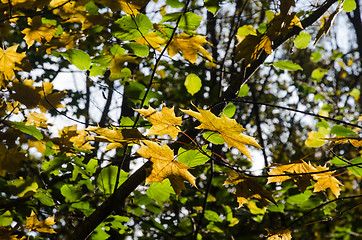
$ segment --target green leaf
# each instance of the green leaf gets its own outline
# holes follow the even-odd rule
[[[276,204],[269,205],[267,209],[272,212],[277,212],[284,213],[285,205],[286,204],[283,204],[279,203],[281,204],[275,205]]]
[[[32,125],[28,126],[23,122],[11,122],[12,126],[24,133],[30,135],[34,137],[38,140],[42,140],[43,139],[43,135],[41,133],[36,127]]]
[[[175,194],[170,182],[169,179],[165,179],[162,183],[158,182],[152,182],[150,185],[150,186],[147,191],[147,196],[156,201],[159,203],[161,203],[169,200],[170,194]]]
[[[195,30],[198,26],[199,28],[200,23],[202,19],[202,17],[196,14],[191,12],[188,12],[182,16],[180,21],[178,27],[183,30],[190,30],[188,31]]]
[[[274,66],[281,69],[290,71],[303,70],[303,68],[299,65],[290,61],[278,61],[273,63]]]
[[[324,76],[328,73],[328,70],[327,69],[317,68],[318,69],[314,69],[312,72],[311,77],[317,81],[318,82],[320,82]]]
[[[302,193],[294,195],[291,196],[286,199],[286,202],[290,204],[297,204],[297,205],[301,204],[306,201],[313,195],[312,191],[308,190],[307,190],[303,193]]]
[[[113,193],[115,187],[118,169],[118,167],[114,166],[108,166],[102,170],[97,179],[97,182],[100,189],[105,195],[109,195]],[[129,173],[124,172],[122,169],[119,178],[119,186],[126,180]]]
[[[214,144],[221,145],[219,144],[224,144],[225,142],[225,141],[218,133],[209,131],[206,131],[203,135],[204,139]]]
[[[357,136],[359,135],[355,133],[355,132],[350,129],[340,125],[336,125],[331,128],[331,133],[336,135],[338,137],[344,137]]]
[[[75,202],[79,200],[82,196],[83,194],[80,188],[69,184],[64,184],[60,189],[62,195],[65,197],[65,201],[68,202]]]
[[[88,3],[84,5],[87,11],[90,15],[93,15],[98,14],[98,10],[99,10],[98,6],[95,4],[93,4],[95,3],[91,1],[89,2]]]
[[[221,8],[219,5],[220,0],[205,0],[204,3],[204,4],[207,9],[207,10],[215,15]]]
[[[134,54],[139,57],[147,57],[149,54],[149,50],[148,46],[147,46],[139,43],[133,42],[129,43],[126,45],[131,48]]]
[[[167,5],[173,8],[179,8],[184,7],[184,3],[181,2],[177,0],[167,0],[166,2],[166,6]]]
[[[238,95],[238,97],[241,97],[248,96],[249,90],[250,89],[247,84],[244,84],[240,89]]]
[[[311,35],[309,33],[305,32],[300,32],[298,36],[294,39],[294,44],[297,48],[302,49],[303,49],[307,48],[311,40]]]
[[[314,52],[312,53],[310,58],[312,62],[317,62],[322,58],[322,54],[318,51],[316,52]]]
[[[237,36],[240,37],[244,37],[248,35],[252,35],[257,36],[257,32],[256,31],[253,27],[252,25],[244,25],[240,27],[239,26],[237,33],[236,37]]]
[[[34,194],[34,197],[37,199],[43,204],[47,206],[54,206],[54,202],[52,197],[49,192],[41,188],[39,188],[37,193]]]
[[[13,219],[10,211],[8,210],[1,215],[0,216],[0,227],[4,227],[8,226],[12,223]]]
[[[347,164],[346,162],[337,157],[333,157],[330,163],[336,166],[342,166]]]
[[[204,215],[205,219],[206,219],[211,222],[222,222],[222,220],[219,215],[215,212],[211,210],[205,210],[205,214]]]
[[[355,88],[354,87],[350,93],[349,91],[349,95],[350,95],[357,101],[359,99],[360,95],[360,90]]]
[[[315,126],[316,127],[323,127],[327,129],[330,127],[328,123],[329,122],[324,121],[326,120],[321,120],[323,121],[317,123]]]
[[[113,45],[110,50],[111,54],[114,55],[118,54],[121,55],[125,54],[125,52],[126,50],[119,45],[117,44],[115,45]]]
[[[361,165],[350,167],[348,167],[348,170],[353,174],[360,177],[362,176],[362,157],[357,157],[359,158],[355,158],[349,162],[353,163],[351,164],[359,164]]]
[[[350,12],[356,9],[356,4],[355,0],[345,0],[343,4],[343,10],[346,12]]]
[[[71,64],[75,65],[78,69],[83,70],[89,70],[91,63],[91,59],[89,55],[83,51],[81,50],[74,49],[70,49],[63,53],[59,53],[68,60]]]
[[[134,40],[138,38],[147,34],[153,27],[152,23],[146,15],[139,13],[136,17],[130,16],[125,16],[121,18],[114,22],[120,27],[119,31],[115,30],[114,36],[120,39],[125,41],[128,40]]]
[[[180,148],[178,152],[178,156],[177,159],[178,161],[186,164],[187,166],[192,167],[198,166],[203,164],[209,160],[210,159],[199,151],[195,149],[196,150],[189,150],[182,148]]]
[[[226,117],[231,118],[233,117],[236,111],[236,106],[232,103],[228,103],[228,105],[224,108],[223,113]]]
[[[193,74],[189,74],[186,78],[184,84],[188,92],[192,95],[193,95],[198,92],[201,88],[202,86],[202,82],[200,78],[196,75],[192,73]]]

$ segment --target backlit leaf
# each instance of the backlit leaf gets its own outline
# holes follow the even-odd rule
[[[291,232],[289,229],[279,229],[281,230],[268,231],[269,233],[267,237],[269,238],[266,240],[290,240],[292,239]]]
[[[343,5],[343,10],[346,12],[350,12],[355,10],[356,8],[356,3],[355,1],[357,0],[344,0]]]
[[[198,166],[203,164],[209,160],[209,157],[203,154],[198,150],[189,150],[182,148],[180,148],[178,152],[178,156],[177,157],[178,161],[186,164],[187,166],[192,167]]]
[[[182,118],[180,117],[176,117],[174,112],[174,108],[169,109],[171,108],[163,107],[160,113],[151,107],[147,108],[149,109],[137,109],[135,110],[144,116],[144,118],[145,118],[153,124],[150,130],[147,135],[158,135],[162,136],[166,134],[170,135],[172,139],[175,139],[180,131],[181,131],[179,127],[180,126],[182,122]]]
[[[294,44],[297,48],[302,49],[307,48],[311,40],[311,35],[309,33],[305,32],[300,32],[296,38],[294,40]]]
[[[168,178],[176,194],[179,195],[181,191],[185,189],[184,181],[188,181],[194,186],[196,187],[195,181],[195,177],[188,171],[189,167],[185,164],[177,161],[174,156],[173,151],[166,145],[161,146],[156,143],[149,141],[144,141],[147,145],[142,144],[140,149],[136,152],[141,156],[149,160],[153,163],[151,172],[146,179],[146,184],[152,182],[163,182],[164,179]]]
[[[281,69],[290,71],[303,70],[303,68],[299,65],[290,61],[277,61],[273,63],[274,66]]]
[[[200,78],[195,74],[191,73],[193,74],[189,74],[186,78],[184,84],[188,92],[192,95],[193,95],[198,92],[201,88],[202,86],[202,82]]]
[[[30,217],[26,217],[26,224],[24,227],[24,228],[29,230],[30,231],[34,231],[38,232],[49,233],[51,234],[56,233],[55,231],[51,226],[55,224],[54,217],[49,217],[42,221],[40,221],[38,220],[36,215],[35,215],[34,211],[32,211]]]
[[[27,126],[26,123],[22,122],[12,122],[12,125],[17,129],[26,134],[28,134],[34,137],[38,140],[42,140],[43,138],[43,136],[39,130],[34,126],[33,125]]]
[[[153,27],[152,23],[146,15],[142,14],[137,14],[137,16],[136,17],[130,16],[125,16],[117,20],[115,23],[119,25],[120,29],[120,31],[115,32],[115,37],[119,38],[121,40],[134,40],[138,38],[148,34],[149,32]]]
[[[251,159],[251,155],[249,151],[244,144],[252,145],[261,148],[259,144],[255,140],[254,138],[240,133],[245,130],[244,128],[233,119],[228,118],[224,115],[220,118],[216,116],[209,110],[205,110],[197,108],[198,112],[190,110],[181,110],[185,113],[195,118],[202,123],[196,128],[200,129],[204,129],[218,132],[222,138],[223,138],[230,148],[235,147],[250,159]]]
[[[312,147],[316,148],[321,146],[325,144],[327,142],[324,139],[325,135],[320,132],[313,131],[308,133],[308,137],[305,142],[306,146],[311,147]]]
[[[22,70],[16,65],[19,65],[25,57],[25,53],[17,53],[17,49],[19,45],[13,45],[15,46],[8,47],[6,50],[0,47],[0,73],[4,73],[5,79],[12,79],[15,75],[14,70]]]
[[[169,179],[165,179],[162,183],[158,182],[152,182],[150,185],[150,186],[147,191],[147,196],[148,196],[153,199],[160,203],[164,202],[169,200],[170,194],[175,194],[170,182]]]
[[[71,63],[81,70],[87,70],[90,68],[91,60],[90,56],[86,53],[84,51],[75,49],[70,49],[72,50],[68,50],[65,52],[60,54],[64,57]]]

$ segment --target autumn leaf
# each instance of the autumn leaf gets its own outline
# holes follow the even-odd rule
[[[27,120],[26,125],[28,126],[32,124],[34,124],[34,126],[43,128],[47,128],[49,124],[46,123],[47,119],[48,118],[41,113],[33,112],[32,112],[27,115],[26,114]]]
[[[268,240],[288,240],[292,239],[291,232],[289,229],[282,229],[271,231],[270,231],[267,229],[269,233],[268,234]]]
[[[204,44],[211,44],[207,41],[205,36],[192,36],[185,33],[181,33],[181,34],[174,36],[174,37],[171,42],[167,49],[168,52],[171,58],[175,55],[180,51],[185,59],[189,60],[192,63],[196,63],[197,57],[198,52],[199,52],[206,58],[211,61],[212,61],[212,57],[210,53],[204,48],[203,47]]]
[[[146,137],[141,134],[138,130],[139,129],[132,128],[134,129],[118,129],[113,127],[109,128],[95,127],[89,127],[85,130],[90,131],[91,131],[99,135],[95,139],[96,141],[105,142],[109,142],[105,150],[109,150],[124,146],[125,144],[132,143],[137,143],[141,140],[147,139]]]
[[[335,196],[337,199],[340,194],[341,188],[339,186],[343,184],[340,182],[334,177],[331,175],[336,171],[329,171],[319,174],[314,174],[312,175],[314,180],[317,181],[314,186],[314,192],[324,191],[329,188]],[[323,171],[328,170],[328,167],[316,166],[316,171]]]
[[[101,4],[109,7],[113,11],[121,11],[121,10],[130,15],[137,15],[137,14],[141,8],[146,6],[148,4],[149,0],[96,0],[96,2],[101,3]]]
[[[136,42],[140,43],[144,45],[149,45],[150,47],[155,49],[161,52],[161,46],[165,44],[166,44],[167,41],[165,39],[158,36],[157,33],[153,32],[151,32],[137,39],[135,39],[135,43]]]
[[[245,64],[247,65],[253,61],[257,59],[262,52],[264,50],[267,54],[271,54],[272,50],[272,43],[269,37],[265,35],[260,35],[256,36],[250,34],[245,37],[237,46],[235,52],[235,60],[238,61],[242,59],[245,59]]]
[[[303,161],[300,163],[296,163],[278,166],[268,173],[270,176],[267,183],[277,182],[280,183],[289,179],[293,179],[296,183],[302,192],[311,184],[310,181],[313,180],[317,182],[314,185],[314,192],[324,191],[329,188],[330,188],[333,194],[338,197],[340,193],[340,187],[341,183],[334,177],[331,175],[336,171],[327,171],[328,169],[327,167],[317,166],[315,167]],[[299,173],[305,173],[301,175],[295,175]],[[315,173],[322,171],[324,173]],[[280,176],[271,176],[273,175],[282,175]],[[305,174],[309,172],[311,174]],[[292,174],[289,177],[288,174]]]
[[[149,109],[137,109],[135,110],[144,116],[144,118],[145,118],[153,124],[148,134],[146,135],[158,135],[162,136],[162,135],[166,134],[170,135],[172,139],[175,139],[180,131],[181,131],[179,127],[180,126],[182,122],[182,118],[180,117],[176,117],[174,112],[174,108],[169,109],[171,108],[163,107],[160,113],[151,107],[147,108]]]
[[[20,70],[22,69],[17,66],[17,64],[20,64],[25,57],[25,53],[17,53],[17,49],[19,45],[15,45],[10,47],[5,50],[0,47],[0,74],[2,73],[4,76],[6,81],[7,80],[12,79],[15,75],[14,70]]]
[[[11,96],[16,100],[27,106],[28,109],[33,109],[31,108],[39,107],[42,112],[45,113],[49,109],[57,108],[61,108],[66,107],[59,102],[66,95],[66,91],[57,92],[53,92],[53,84],[49,82],[44,82],[42,86],[37,87],[33,86],[34,81],[28,79],[21,82],[17,80],[13,82],[13,90],[16,92]]]
[[[232,184],[235,185],[235,189],[234,193],[237,197],[237,200],[239,204],[239,207],[243,206],[243,205],[248,203],[249,200],[253,197],[257,199],[265,206],[268,204],[268,200],[273,203],[276,204],[275,200],[274,199],[270,193],[262,188],[258,182],[251,178],[244,176],[242,176],[235,172],[231,171],[229,173],[228,171],[229,177],[225,182],[224,185]]]
[[[251,155],[249,151],[244,144],[252,145],[261,148],[261,146],[256,142],[254,138],[241,133],[245,130],[241,125],[237,123],[235,119],[231,119],[223,115],[220,117],[215,116],[210,110],[205,110],[198,108],[196,109],[200,112],[196,112],[191,110],[181,110],[185,113],[197,119],[201,124],[196,128],[200,129],[204,129],[218,132],[223,139],[224,139],[227,144],[229,148],[234,147],[236,148],[251,160]]]
[[[337,137],[333,138],[323,138],[324,140],[328,140],[334,142],[336,144],[346,143],[348,142],[353,145],[353,146],[357,148],[362,146],[362,138],[352,137],[351,138],[347,137]]]
[[[184,181],[188,181],[194,186],[196,187],[195,181],[195,177],[188,171],[189,168],[186,164],[179,162],[175,159],[173,151],[166,145],[161,146],[154,142],[148,141],[143,141],[148,145],[141,144],[141,148],[136,152],[141,156],[149,160],[153,163],[151,172],[146,179],[146,184],[152,182],[161,182],[168,177],[174,190],[178,196],[181,192],[181,191],[185,189]]]
[[[28,17],[28,22],[31,27],[30,28],[26,28],[21,32],[25,35],[24,39],[29,48],[30,47],[34,44],[35,41],[40,43],[44,42],[48,42],[53,38],[53,34],[57,31],[57,28],[51,24],[43,24],[41,18],[41,16],[36,16],[32,19]]]
[[[36,215],[35,215],[34,211],[32,211],[30,217],[26,217],[26,225],[24,228],[29,230],[30,231],[34,231],[38,232],[49,233],[51,234],[56,233],[55,231],[51,226],[55,224],[54,217],[49,217],[42,221],[40,221],[38,220]]]
[[[21,161],[26,159],[25,154],[22,152],[17,148],[10,148],[8,149],[3,142],[0,142],[0,176],[5,176],[7,172],[15,173],[19,170],[20,164]]]

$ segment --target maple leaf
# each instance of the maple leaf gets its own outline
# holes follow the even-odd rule
[[[32,124],[37,127],[46,128],[48,127],[48,125],[47,123],[46,125],[47,117],[40,113],[34,112],[32,112],[27,115],[26,114],[27,120],[26,125],[28,126]]]
[[[150,0],[96,0],[96,2],[101,3],[101,4],[110,7],[113,12],[116,11],[121,11],[121,10],[130,15],[138,15],[136,14],[140,12],[137,10],[139,10],[147,5]]]
[[[125,144],[132,143],[137,143],[141,140],[148,139],[140,133],[137,128],[129,129],[105,128],[97,127],[89,127],[85,130],[90,131],[91,131],[99,135],[94,139],[97,141],[102,141],[109,142],[105,150],[109,150],[124,146]]]
[[[210,53],[204,48],[201,46],[205,44],[210,44],[206,39],[206,37],[202,36],[191,36],[185,33],[181,33],[181,34],[174,36],[174,37],[171,42],[167,49],[168,53],[169,54],[171,58],[175,55],[180,51],[181,51],[184,58],[188,60],[192,63],[196,63],[197,57],[197,53],[199,52],[206,58],[211,61],[212,61],[212,57]]]
[[[31,46],[34,44],[35,40],[36,41],[40,43],[44,42],[48,42],[53,38],[53,34],[57,31],[56,27],[50,24],[43,24],[41,18],[41,16],[37,16],[32,19],[30,18],[29,17],[28,22],[31,27],[30,28],[26,28],[21,32],[25,35],[24,39],[29,48]]]
[[[352,137],[336,137],[334,138],[323,138],[324,140],[328,140],[334,142],[336,144],[338,144],[350,142],[353,146],[357,148],[362,146],[362,138]]]
[[[23,59],[26,56],[25,53],[18,53],[16,52],[19,45],[15,45],[10,47],[5,50],[0,47],[0,73],[2,72],[4,76],[4,80],[8,80],[13,78],[15,75],[14,70],[20,70],[22,69],[16,66],[16,65],[21,63]]]
[[[192,116],[202,123],[196,128],[200,129],[204,129],[218,132],[223,139],[224,139],[227,144],[229,148],[234,147],[236,148],[251,160],[251,155],[249,151],[244,144],[252,145],[261,148],[261,146],[256,142],[254,138],[246,135],[241,132],[245,130],[241,125],[237,123],[235,119],[231,119],[222,114],[221,118],[216,116],[209,110],[205,110],[198,108],[196,109],[200,112],[196,112],[191,110],[182,110],[183,112]]]
[[[157,33],[153,32],[151,32],[135,40],[135,42],[136,42],[140,43],[144,45],[148,45],[154,49],[155,49],[161,52],[161,45],[167,44],[165,43],[167,42],[165,39],[158,36]]]
[[[5,176],[7,172],[15,173],[19,170],[20,164],[21,161],[26,159],[24,153],[20,151],[17,147],[7,149],[7,148],[4,143],[0,142],[0,176]]]
[[[292,239],[291,232],[289,229],[281,229],[273,231],[270,231],[267,229],[269,233],[268,234],[268,240],[288,240]]]
[[[268,182],[266,183],[276,182],[280,183],[289,179],[293,179],[297,184],[299,188],[302,192],[306,189],[306,187],[310,185],[310,181],[313,180],[317,182],[314,185],[314,192],[323,191],[330,188],[333,194],[338,197],[340,193],[340,187],[341,183],[334,177],[331,175],[336,171],[328,171],[326,172],[313,174],[313,173],[328,170],[328,167],[317,166],[315,167],[303,161],[301,163],[297,163],[278,166],[268,173],[270,175],[284,175],[282,176],[268,177]],[[294,174],[297,173],[310,173],[310,175],[306,174],[300,175],[294,175],[288,176],[288,173]]]
[[[56,233],[54,229],[50,228],[51,226],[55,224],[54,217],[49,217],[42,221],[40,221],[38,220],[36,215],[35,215],[34,211],[32,211],[30,217],[26,217],[26,226],[23,228],[28,229],[31,231],[41,232],[45,233],[49,233],[51,234]]]
[[[314,180],[317,181],[314,186],[314,192],[324,191],[329,188],[336,197],[337,199],[340,194],[341,188],[339,186],[343,184],[340,182],[334,177],[331,175],[336,171],[328,171],[330,172],[326,172],[318,174],[314,174],[312,175]],[[316,171],[323,171],[328,170],[328,167],[316,166]]]
[[[186,164],[179,162],[175,159],[173,151],[166,145],[161,146],[156,143],[149,141],[143,141],[148,145],[141,144],[141,148],[136,152],[141,156],[149,160],[153,163],[151,173],[147,176],[146,180],[146,184],[152,182],[161,182],[165,179],[168,178],[176,194],[179,195],[181,191],[185,189],[184,181],[188,181],[194,186],[196,187],[195,181],[195,177],[188,171],[189,168]]]
[[[153,124],[148,134],[146,135],[158,135],[162,136],[162,135],[166,134],[170,135],[172,139],[175,139],[180,131],[181,131],[179,127],[177,126],[180,126],[182,122],[182,118],[180,117],[176,117],[174,112],[174,108],[169,109],[171,108],[163,107],[160,113],[151,107],[147,108],[149,109],[136,109],[135,111],[139,112],[141,114],[149,121]]]
[[[53,92],[53,84],[49,82],[44,82],[43,86],[39,87],[33,87],[34,80],[28,80],[28,79],[21,82],[17,80],[13,82],[13,89],[16,93],[12,94],[13,99],[17,100],[23,104],[29,109],[36,108],[34,107],[39,107],[42,112],[46,112],[48,108],[49,109],[57,108],[61,108],[65,107],[59,102],[65,95],[67,91],[57,92]]]
[[[239,207],[243,206],[243,205],[248,203],[249,199],[253,197],[257,199],[265,206],[269,203],[265,200],[268,200],[276,204],[275,200],[274,199],[270,193],[262,188],[258,182],[253,179],[243,176],[242,176],[235,172],[231,171],[227,173],[231,176],[225,181],[224,185],[232,184],[235,185],[235,189],[234,193],[237,197],[237,200],[239,204]]]

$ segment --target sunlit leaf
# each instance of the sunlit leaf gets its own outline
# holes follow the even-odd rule
[[[281,69],[290,71],[303,70],[303,68],[298,64],[294,63],[290,61],[277,61],[273,63],[274,66]]]
[[[294,39],[294,44],[297,48],[302,49],[307,48],[311,40],[311,35],[309,33],[305,32],[300,32],[298,36]]]
[[[192,74],[187,75],[186,79],[185,80],[184,84],[188,92],[192,95],[193,95],[198,92],[201,88],[202,86],[202,82],[200,78],[195,74],[192,73]]]
[[[73,49],[69,50],[68,50],[65,52],[60,54],[64,57],[71,63],[81,70],[87,70],[90,68],[91,60],[90,56],[85,52],[81,50]]]
[[[40,221],[38,220],[36,215],[35,215],[34,211],[32,211],[30,217],[26,217],[26,224],[24,228],[29,230],[30,231],[34,231],[38,232],[49,233],[51,234],[56,233],[55,231],[51,226],[55,224],[54,217],[49,217],[42,221]]]

